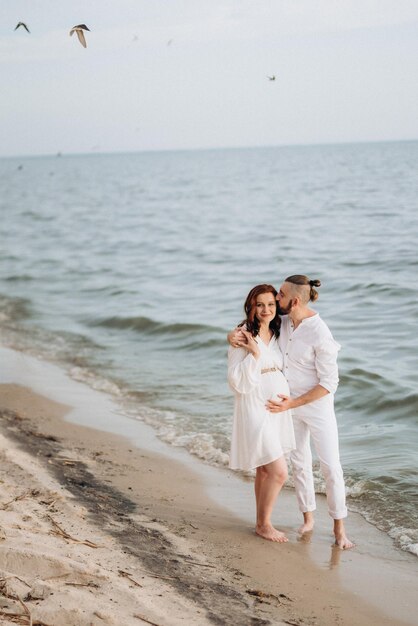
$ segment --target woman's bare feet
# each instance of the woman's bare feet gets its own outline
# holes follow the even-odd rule
[[[312,531],[314,527],[314,517],[312,512],[305,512],[304,514],[303,512],[304,521],[303,525],[297,531],[301,534],[312,532]]]
[[[271,525],[263,525],[257,524],[255,529],[255,533],[261,537],[267,540],[281,543],[288,542],[288,539],[285,534],[277,530]]]

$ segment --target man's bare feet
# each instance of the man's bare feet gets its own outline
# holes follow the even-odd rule
[[[257,524],[255,529],[255,533],[261,537],[267,540],[281,543],[288,542],[288,539],[285,534],[277,530],[271,525],[261,525]]]
[[[306,512],[304,513],[303,514],[304,518],[304,522],[303,524],[298,530],[299,533],[302,534],[308,533],[312,531],[314,527],[314,518],[312,512]]]
[[[344,523],[342,519],[334,520],[334,527],[335,545],[344,550],[352,548],[356,545],[349,540],[345,532]]]
[[[339,534],[335,533],[335,545],[344,550],[349,549],[355,547],[355,544],[349,540],[345,534],[346,533]]]
[[[297,540],[298,541],[302,543],[310,544],[312,541],[313,531],[309,531],[307,532],[299,533]]]

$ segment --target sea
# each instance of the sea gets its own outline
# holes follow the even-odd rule
[[[243,303],[251,287],[266,282],[278,287],[287,275],[301,273],[321,280],[320,297],[314,305],[342,347],[339,357],[340,381],[336,402],[341,454],[350,508],[392,537],[397,546],[418,556],[418,376],[418,141],[400,142],[105,154],[1,158],[0,168],[0,343],[60,365],[75,379],[113,396],[128,417],[151,424],[164,441],[184,448],[207,463],[227,467],[233,402],[226,380],[226,333],[243,319]],[[324,493],[324,482],[315,459],[315,477],[317,493]]]

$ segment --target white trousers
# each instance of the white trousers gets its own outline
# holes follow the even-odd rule
[[[293,416],[294,429],[296,444],[296,449],[291,452],[290,458],[292,463],[296,494],[300,510],[304,512],[312,511],[316,509],[314,485],[312,466],[312,455],[310,445],[311,436],[320,462],[320,467],[326,483],[326,492],[329,514],[334,519],[341,519],[347,516],[347,510],[345,500],[345,488],[343,474],[339,454],[338,430],[335,415],[319,415],[312,417]]]

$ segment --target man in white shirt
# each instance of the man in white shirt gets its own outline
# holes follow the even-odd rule
[[[305,520],[299,532],[304,533],[311,531],[314,525],[313,512],[316,508],[310,442],[312,437],[325,480],[329,513],[334,521],[334,532],[336,544],[344,550],[355,546],[347,537],[343,521],[347,514],[343,474],[340,462],[337,424],[334,409],[334,394],[338,385],[337,356],[340,346],[333,338],[329,329],[317,313],[308,307],[308,302],[317,300],[318,294],[315,288],[321,285],[319,280],[311,280],[303,275],[295,275],[287,278],[281,286],[277,298],[282,320],[279,340],[284,359],[284,374],[289,384],[291,397],[281,396],[281,400],[268,402],[266,407],[275,414],[291,409],[293,418],[296,443],[296,449],[291,454],[296,493],[300,509]],[[245,346],[245,341],[239,331],[233,331],[229,341],[234,345]]]

